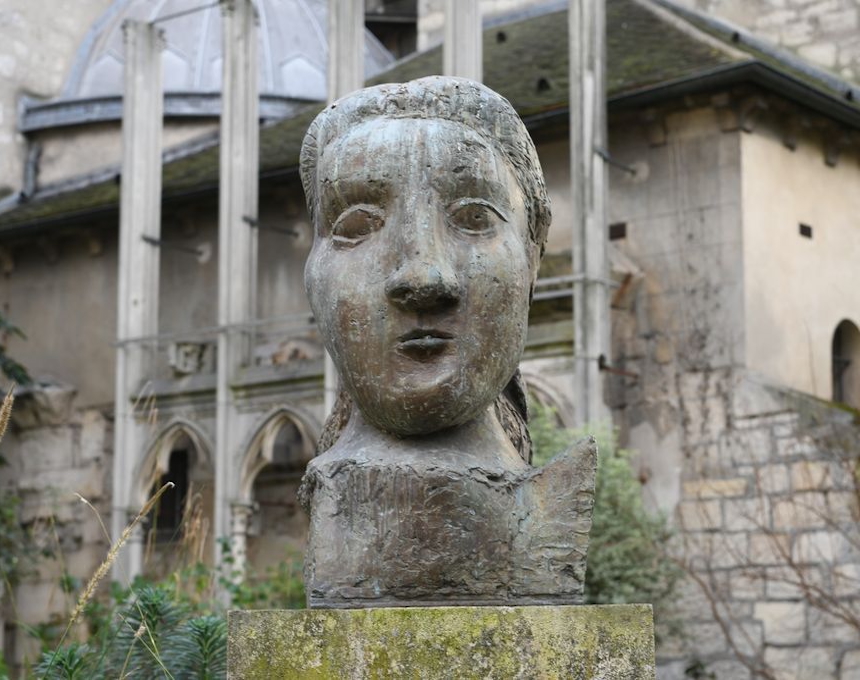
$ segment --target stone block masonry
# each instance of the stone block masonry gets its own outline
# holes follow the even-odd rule
[[[860,7],[855,0],[743,0],[679,0],[685,5],[731,22],[746,29],[759,36],[796,53],[803,58],[855,82],[860,82],[860,42],[857,38],[860,27]]]
[[[388,608],[356,610],[236,611],[229,613],[228,678],[247,680],[275,678],[339,678],[345,680],[380,680],[394,678],[481,680],[545,679],[588,680],[646,680],[655,678],[652,613],[650,605],[621,605],[613,606],[467,607]]]
[[[684,443],[692,453],[710,447],[724,453],[706,469],[691,462],[682,471],[681,499],[676,510],[678,553],[690,577],[678,606],[687,633],[681,654],[666,647],[661,660],[661,678],[680,680],[692,657],[717,678],[767,677],[776,680],[860,679],[855,660],[860,657],[860,541],[856,468],[860,447],[860,431],[849,413],[797,393],[766,387],[742,373],[713,371],[708,391],[685,393],[680,401],[686,422],[694,422],[713,394],[724,394],[725,427],[717,432],[686,429]],[[685,664],[676,663],[685,654]]]

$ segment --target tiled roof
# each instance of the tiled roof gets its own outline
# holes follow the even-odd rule
[[[706,85],[712,75],[734,73],[736,78],[752,77],[752,67],[777,75],[823,102],[841,106],[840,112],[856,117],[860,128],[860,106],[846,99],[837,79],[819,78],[813,69],[798,70],[799,62],[767,55],[703,20],[696,25],[695,16],[667,7],[669,0],[657,0],[661,8],[644,0],[607,0],[607,92],[611,104],[662,90],[670,97],[680,83]],[[484,83],[508,98],[525,119],[567,110],[568,90],[567,13],[561,8],[511,23],[491,26],[484,31]],[[31,198],[0,214],[0,230],[23,228],[38,222],[65,221],[96,210],[116,210],[119,192],[115,171],[61,187],[45,188]],[[163,192],[165,199],[218,186],[218,151],[216,138],[208,147],[177,154],[164,165]],[[312,105],[294,117],[261,129],[260,163],[263,174],[295,168],[304,131],[322,104]],[[403,60],[370,82],[398,82],[441,72],[442,50],[438,47]]]

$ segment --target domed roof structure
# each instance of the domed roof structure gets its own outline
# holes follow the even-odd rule
[[[117,0],[92,27],[80,47],[61,95],[53,101],[25,100],[21,125],[24,131],[121,118],[124,58],[123,23],[129,19],[158,22],[165,34],[164,64],[165,116],[218,116],[220,111],[222,48],[222,9],[210,0]],[[254,0],[259,17],[260,113],[262,118],[281,118],[289,116],[303,102],[325,100],[327,91],[327,0]],[[365,31],[365,73],[368,78],[383,70],[395,59],[369,31]]]

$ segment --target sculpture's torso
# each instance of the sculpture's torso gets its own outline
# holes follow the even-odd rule
[[[423,442],[420,451],[404,446],[397,457],[386,444],[397,443],[394,437],[369,449],[357,443],[342,442],[310,463],[305,481],[305,491],[312,518],[305,577],[309,603],[313,607],[360,607],[456,604],[497,604],[572,603],[580,600],[585,564],[585,544],[581,541],[590,526],[594,454],[590,443],[541,472],[528,466],[512,452],[482,458]]]

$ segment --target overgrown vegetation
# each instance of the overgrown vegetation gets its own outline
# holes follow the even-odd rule
[[[641,486],[631,466],[631,452],[619,447],[616,434],[611,428],[604,426],[587,427],[581,432],[562,428],[552,410],[539,404],[531,404],[530,428],[534,449],[534,465],[541,466],[587,433],[595,436],[598,442],[599,459],[594,516],[591,532],[585,588],[585,602],[592,604],[650,603],[654,606],[658,632],[676,628],[676,621],[672,611],[673,594],[683,572],[665,549],[672,535],[666,516],[647,511],[643,503]]]
[[[0,312],[0,372],[8,379],[16,383],[23,385],[29,384],[31,381],[30,375],[24,366],[8,355],[7,350],[8,338],[13,337],[26,338],[22,330],[13,324]]]
[[[225,566],[220,570],[198,563],[178,569],[156,582],[140,578],[128,589],[113,584],[108,592],[96,597],[87,596],[88,588],[66,575],[60,586],[84,605],[69,616],[78,628],[48,625],[29,631],[40,639],[44,651],[34,671],[38,677],[71,679],[101,677],[213,679],[226,677],[226,594],[234,608],[303,608],[304,592],[301,576],[301,556],[295,553],[263,574],[249,574],[242,580],[232,570],[229,545],[224,543]],[[619,447],[614,432],[604,428],[593,428],[601,450],[586,588],[587,603],[652,602],[659,623],[669,621],[670,602],[681,571],[663,550],[670,535],[665,517],[644,511],[640,485],[632,471],[629,452]],[[580,434],[559,426],[553,411],[535,405],[530,429],[535,449],[535,465],[541,465],[573,443]],[[8,514],[0,507],[0,521],[18,528],[13,507]],[[9,555],[0,532],[0,555]]]
[[[128,589],[113,584],[107,597],[90,600],[83,609],[81,620],[87,639],[86,645],[78,641],[58,645],[56,629],[38,631],[44,651],[35,671],[39,678],[66,679],[102,677],[119,678],[164,678],[206,680],[226,677],[226,603],[219,593],[229,594],[231,608],[249,609],[270,608],[299,608],[305,606],[300,556],[290,555],[284,561],[260,574],[250,574],[240,581],[232,574],[199,563],[175,571],[157,583],[140,577]],[[231,562],[229,558],[225,561],[228,572]]]

